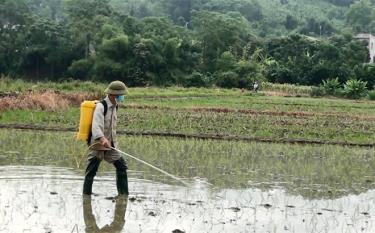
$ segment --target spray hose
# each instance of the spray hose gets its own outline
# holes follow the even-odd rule
[[[142,163],[164,174],[178,181],[186,186],[189,186],[189,184],[181,179],[153,165],[149,163],[134,156],[124,152],[114,147],[108,147],[111,149],[116,151],[133,159],[137,160],[137,161]],[[101,143],[98,142],[96,142],[94,143],[87,148],[90,149],[94,146]]]
[[[134,156],[124,152],[120,150],[113,147],[110,147],[111,149],[116,151],[133,159],[137,160],[137,161],[142,163],[164,174],[180,182],[186,186],[189,186],[189,184],[181,179],[153,165]]]
[[[189,186],[189,184],[181,179],[153,165],[149,163],[134,156],[124,152],[114,147],[108,147],[108,148],[116,151],[133,159],[137,160],[137,161],[142,163],[164,174],[178,181],[186,186]],[[99,142],[94,142],[94,143],[90,145],[87,149],[88,150],[97,145],[101,143]]]

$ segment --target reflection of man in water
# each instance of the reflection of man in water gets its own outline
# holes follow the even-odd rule
[[[110,225],[106,225],[102,228],[101,229],[97,226],[94,214],[93,213],[92,208],[91,197],[88,196],[83,198],[83,208],[84,220],[86,227],[85,232],[88,233],[120,233],[122,230],[124,226],[125,222],[125,215],[127,204],[128,198],[124,196],[122,196],[116,199],[115,211],[113,220],[111,224]]]

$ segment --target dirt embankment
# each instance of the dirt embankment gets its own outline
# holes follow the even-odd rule
[[[31,91],[25,94],[9,93],[7,94],[3,92],[0,96],[0,111],[8,110],[23,109],[35,109],[53,111],[64,109],[66,109],[71,106],[78,106],[83,100],[92,99],[97,99],[97,97],[93,95],[80,93],[78,94],[69,94],[61,93],[57,91],[47,91],[37,92]]]
[[[15,92],[9,93],[0,93],[0,112],[6,110],[27,109],[44,110],[51,111],[64,110],[72,106],[78,107],[84,100],[91,100],[100,99],[101,97],[94,94],[76,93],[63,93],[56,91],[47,90],[45,91],[31,91],[24,94],[20,94]],[[285,116],[298,117],[323,117],[321,116],[329,117],[350,119],[357,120],[371,121],[375,120],[375,116],[353,114],[349,114],[341,112],[320,112],[298,111],[256,110],[258,109],[236,109],[224,107],[202,107],[182,108],[176,109],[171,107],[148,105],[140,105],[131,103],[120,107],[133,109],[156,110],[174,110],[178,111],[201,112],[233,113],[239,113],[251,115]],[[290,103],[286,103],[285,105],[290,105]]]

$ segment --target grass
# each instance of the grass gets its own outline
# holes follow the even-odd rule
[[[263,82],[265,83],[262,83],[262,89],[263,91],[267,91],[279,93],[282,95],[291,95],[310,96],[312,91],[312,90],[311,86],[301,86],[290,84],[276,84],[267,82]]]
[[[65,81],[59,82],[45,81],[29,82],[19,79],[13,79],[4,77],[0,77],[0,93],[10,93],[14,92],[19,94],[23,94],[32,91],[43,91],[50,90],[57,91],[61,93],[88,93],[95,96],[103,95],[103,93],[108,84],[89,81]],[[222,96],[235,95],[240,90],[236,89],[208,88],[194,88],[172,87],[164,88],[146,87],[144,88],[130,88],[129,96],[130,98],[151,97],[177,97],[200,96],[214,96],[218,95]]]
[[[79,122],[79,108],[70,108],[63,111],[51,111],[29,110],[11,110],[5,111],[0,114],[0,122],[8,124],[15,124],[19,123],[28,124],[34,124],[46,126],[63,127],[78,127],[79,123],[77,120],[77,118]]]
[[[8,77],[0,77],[0,93],[7,93],[12,92],[23,93],[31,91],[39,91],[52,90],[69,93],[73,92],[92,93],[102,93],[105,88],[105,85],[100,83],[88,81],[64,81],[60,82],[44,81],[35,81],[31,82],[25,81],[21,79],[12,79]]]
[[[11,93],[9,92],[23,93],[31,91],[38,91],[53,90],[65,93],[89,93],[97,96],[102,94],[107,85],[106,83],[87,81],[70,80],[58,82],[48,81],[38,81],[30,82],[19,79],[12,79],[8,77],[0,77],[0,93]],[[175,86],[164,88],[151,87],[139,88],[130,88],[129,97],[133,98],[148,97],[192,97],[223,96],[239,96],[240,90],[235,88],[231,89],[215,88],[186,88]],[[262,84],[263,91],[277,93],[284,93],[284,95],[309,95],[311,91],[311,87],[285,84],[275,84],[266,82]],[[249,91],[247,95],[251,95]]]

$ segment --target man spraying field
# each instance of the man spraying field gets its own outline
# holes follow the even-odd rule
[[[128,189],[127,166],[126,162],[118,151],[110,148],[118,148],[116,136],[117,115],[118,103],[124,101],[125,95],[127,92],[127,87],[122,81],[114,81],[109,84],[105,91],[107,96],[101,101],[95,104],[95,109],[92,116],[91,132],[88,137],[89,148],[88,159],[83,187],[83,194],[88,195],[92,195],[92,189],[93,181],[100,164],[103,159],[109,163],[113,164],[116,169],[116,183],[119,196],[120,195],[129,195]]]

